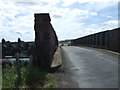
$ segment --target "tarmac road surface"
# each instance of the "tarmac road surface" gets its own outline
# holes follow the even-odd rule
[[[66,47],[64,46],[60,49],[62,49],[62,56],[63,64],[60,69],[62,73],[63,70],[63,73],[57,75],[59,79],[59,83],[58,87],[69,88],[118,88],[118,55],[116,54],[114,54],[105,50],[102,50],[90,48],[80,47],[70,46]]]

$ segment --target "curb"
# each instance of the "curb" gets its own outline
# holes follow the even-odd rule
[[[55,53],[52,61],[51,68],[57,67],[61,65],[62,63],[61,53],[61,49],[62,48],[58,47]]]

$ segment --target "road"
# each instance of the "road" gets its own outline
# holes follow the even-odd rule
[[[59,76],[57,77],[62,79],[59,79],[59,83],[58,87],[69,88],[73,88],[77,87],[82,88],[118,88],[118,55],[102,50],[95,49],[91,48],[86,48],[80,47],[71,46],[67,47],[62,47],[62,54],[63,64],[60,70],[64,72],[63,76],[62,74],[57,75]]]

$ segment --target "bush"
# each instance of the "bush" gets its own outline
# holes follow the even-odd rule
[[[17,72],[17,68],[16,67],[10,68],[4,68],[3,71],[3,76],[2,80],[3,78],[3,83],[2,87],[5,88],[53,88],[53,87],[55,88],[56,86],[55,77],[51,74],[39,69],[39,68],[34,67],[28,68],[24,66],[22,66],[21,69],[21,76],[22,74],[21,78],[21,82],[18,78]]]
[[[30,68],[23,73],[24,76],[23,76],[25,79],[26,84],[31,84],[42,78],[45,78],[45,74],[47,73],[37,68],[33,67],[31,68]]]
[[[5,88],[16,88],[17,86],[16,85],[18,76],[16,70],[16,68],[11,68],[10,70],[7,66],[7,68],[5,68],[3,69],[3,73],[2,77],[3,75],[2,80],[2,87]]]

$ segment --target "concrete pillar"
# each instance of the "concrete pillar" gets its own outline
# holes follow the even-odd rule
[[[53,49],[54,49],[57,41],[53,41],[56,40],[57,40],[54,34],[55,34],[53,31],[53,29],[50,23],[51,20],[49,14],[47,13],[43,14],[45,13],[42,14],[36,14],[34,15],[35,19],[35,28],[34,26],[35,32],[35,52],[34,56],[35,54],[34,58],[35,57],[33,61],[35,66],[37,66],[43,69],[49,69],[51,64],[51,59],[53,54],[50,53],[53,53]]]

